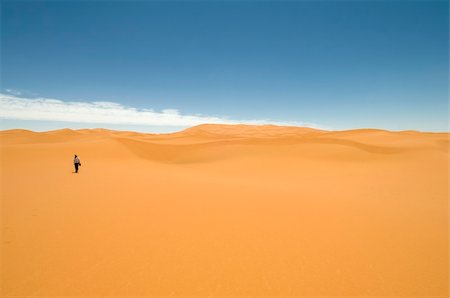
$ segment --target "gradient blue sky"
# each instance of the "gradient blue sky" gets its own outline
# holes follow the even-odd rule
[[[251,120],[268,119],[283,123],[312,123],[324,128],[339,129],[370,127],[400,130],[448,131],[449,11],[448,1],[180,1],[3,1],[1,9],[1,92],[29,100],[36,97],[57,99],[63,102],[82,102],[107,101],[138,109],[177,109],[181,115],[201,115]],[[62,127],[108,127],[129,129],[128,124],[86,123],[42,120],[7,117],[3,114],[2,128],[21,127],[38,130]],[[165,124],[148,126],[135,130],[164,131]]]

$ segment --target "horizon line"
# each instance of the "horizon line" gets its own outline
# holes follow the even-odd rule
[[[115,132],[128,132],[140,134],[165,135],[171,134],[175,134],[183,132],[194,128],[198,128],[204,126],[223,126],[230,127],[235,126],[258,127],[270,127],[287,128],[308,129],[317,131],[328,132],[338,132],[361,131],[375,131],[395,133],[409,132],[414,133],[422,133],[445,134],[450,134],[450,131],[426,131],[413,129],[399,130],[393,130],[381,128],[373,127],[365,127],[345,129],[340,129],[336,130],[332,129],[324,129],[314,128],[306,126],[291,126],[287,125],[265,124],[227,124],[207,123],[203,123],[205,124],[200,124],[181,129],[173,132],[164,132],[160,133],[156,132],[146,132],[123,129],[111,129],[102,127],[80,128],[72,128],[68,127],[46,130],[36,130],[25,128],[18,127],[16,128],[0,129],[0,132],[5,132],[18,130],[22,131],[26,131],[36,133],[44,133],[62,131],[83,131],[88,130],[92,131],[97,130],[101,130]]]

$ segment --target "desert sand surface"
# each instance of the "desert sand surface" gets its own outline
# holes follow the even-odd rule
[[[372,129],[341,131],[326,131],[295,127],[229,125],[202,125],[172,134],[147,134],[99,129],[85,130],[61,130],[38,133],[24,130],[1,130],[1,297],[126,296],[282,296],[315,297],[325,296],[394,297],[448,297],[448,191],[449,133],[395,132]],[[79,174],[73,174],[73,154],[77,154],[82,162]]]

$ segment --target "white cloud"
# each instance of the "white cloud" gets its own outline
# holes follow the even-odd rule
[[[162,110],[162,113],[167,114],[175,115],[179,115],[179,111],[176,109],[166,109]]]
[[[22,95],[22,92],[17,90],[11,89],[5,89],[6,92],[10,94],[18,96]]]
[[[167,126],[188,127],[206,123],[215,124],[251,124],[255,125],[266,124],[293,126],[301,126],[318,127],[310,123],[274,121],[265,119],[261,120],[239,120],[229,119],[225,117],[215,117],[199,115],[184,115],[175,109],[165,109],[160,112],[149,109],[141,109],[125,106],[121,104],[113,102],[68,102],[57,99],[43,98],[29,98],[19,97],[12,94],[0,94],[0,118],[4,119],[23,120],[59,121],[77,123],[131,125],[154,126]]]

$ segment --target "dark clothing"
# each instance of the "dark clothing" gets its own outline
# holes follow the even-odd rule
[[[78,171],[79,163],[75,163],[75,165],[74,163],[75,169],[76,174]]]

